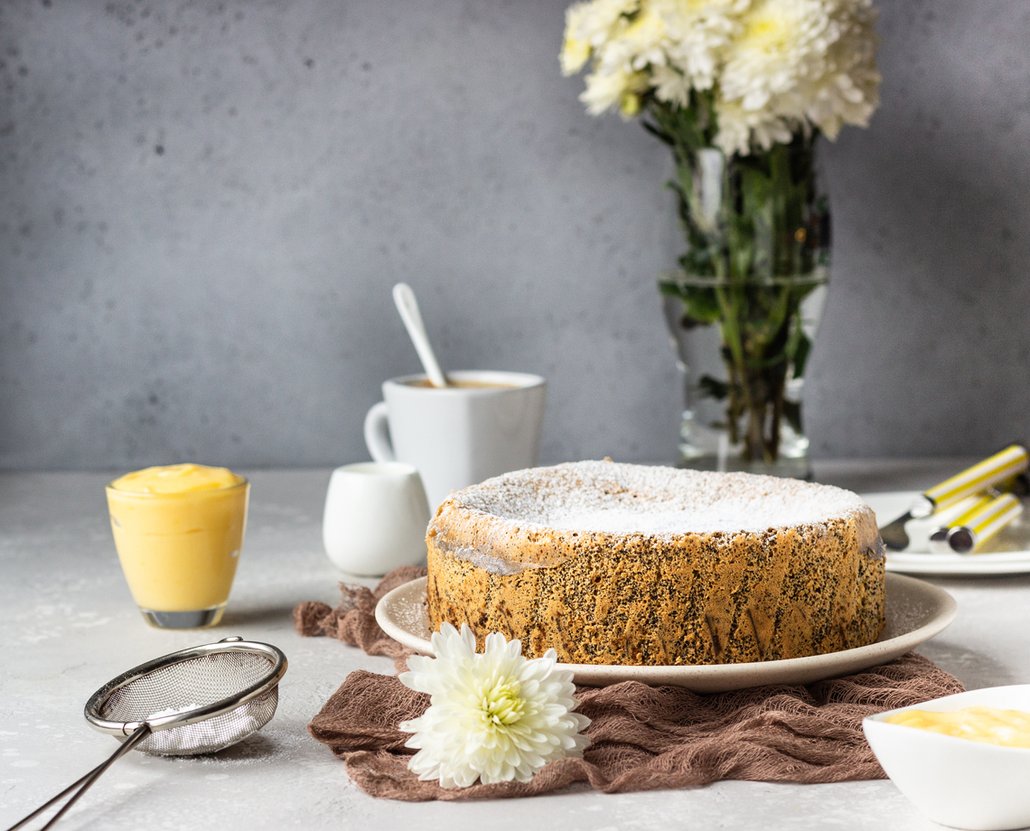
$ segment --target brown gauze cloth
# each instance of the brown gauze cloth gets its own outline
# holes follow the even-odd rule
[[[403,747],[411,734],[398,730],[398,723],[420,716],[429,705],[428,696],[405,688],[396,678],[359,670],[350,674],[309,725],[309,732],[343,760],[352,779],[372,796],[411,801],[515,797],[544,794],[581,782],[604,793],[698,786],[725,779],[811,783],[883,778],[883,773],[864,738],[860,722],[867,715],[964,690],[960,682],[923,657],[911,653],[893,662],[856,674],[805,685],[761,687],[703,696],[675,686],[651,687],[631,680],[602,688],[577,688],[578,710],[592,720],[586,732],[591,742],[581,757],[550,762],[527,783],[511,782],[450,790],[419,779],[406,768],[413,751]],[[334,636],[371,654],[393,657],[400,667],[410,652],[387,636],[374,621],[374,608],[379,596],[425,572],[407,567],[388,574],[376,589],[341,585],[344,601],[334,609],[323,603],[301,603],[293,614],[300,634]]]

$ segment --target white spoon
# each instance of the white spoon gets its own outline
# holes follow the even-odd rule
[[[398,283],[393,288],[393,298],[398,311],[428,377],[433,387],[447,387],[448,383],[432,348],[425,329],[414,292],[407,283]]]

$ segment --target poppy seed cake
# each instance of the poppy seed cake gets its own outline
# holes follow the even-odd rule
[[[823,654],[875,642],[884,626],[885,586],[883,551],[873,512],[856,494],[834,487],[744,473],[716,473],[604,462],[580,462],[512,472],[453,493],[439,508],[428,529],[428,608],[433,630],[443,622],[467,623],[481,640],[493,630],[521,640],[526,656],[538,656],[553,647],[562,662],[596,664],[679,665],[749,662]]]

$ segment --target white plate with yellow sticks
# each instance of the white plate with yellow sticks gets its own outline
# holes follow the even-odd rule
[[[852,673],[894,660],[940,632],[953,620],[956,610],[955,600],[944,590],[920,580],[895,574],[887,574],[886,626],[879,640],[869,645],[827,654],[799,658],[734,664],[675,666],[655,666],[558,664],[559,668],[573,670],[576,683],[588,686],[605,686],[629,680],[636,680],[653,686],[664,685],[682,686],[698,693],[715,693],[766,685],[803,684]],[[431,655],[430,628],[426,606],[426,578],[422,577],[398,587],[380,599],[375,611],[376,620],[388,636],[419,653]]]
[[[992,576],[1030,573],[1030,519],[1025,511],[1023,516],[1008,526],[986,544],[983,550],[972,554],[936,553],[930,551],[928,545],[929,536],[939,525],[931,518],[909,521],[905,526],[912,541],[909,549],[902,551],[887,551],[886,568],[892,572],[954,576]],[[912,490],[863,494],[863,498],[875,511],[879,525],[884,525],[907,511],[918,494]]]

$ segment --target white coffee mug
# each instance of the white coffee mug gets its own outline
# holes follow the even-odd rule
[[[397,462],[380,463],[369,462],[342,466],[332,472],[327,492],[323,523],[323,543],[330,559],[341,571],[360,576],[380,576],[397,567],[424,563],[426,555],[425,535],[429,517],[425,493],[419,474],[413,466]]]
[[[545,379],[525,372],[473,371],[450,371],[447,378],[455,385],[440,389],[429,386],[423,374],[390,379],[383,384],[383,401],[370,408],[363,429],[371,457],[378,461],[398,460],[414,465],[420,473],[433,511],[452,491],[509,471],[536,465],[545,400]]]

